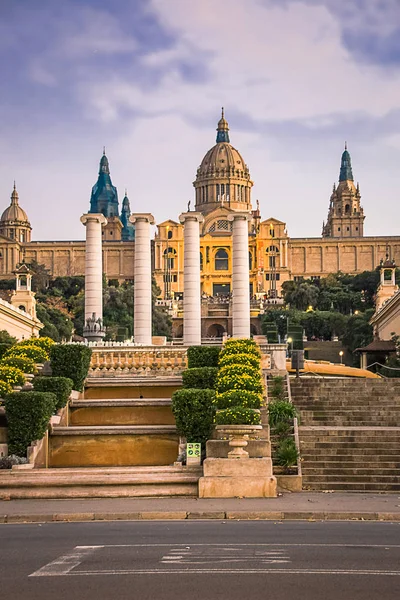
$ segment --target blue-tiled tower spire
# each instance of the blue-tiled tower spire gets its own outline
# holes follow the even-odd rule
[[[127,195],[127,190],[125,190],[125,195],[123,199],[120,219],[123,226],[122,232],[121,236],[123,241],[131,241],[135,239],[135,229],[133,224],[129,222],[129,218],[131,214],[130,204],[129,199]]]
[[[340,172],[339,181],[354,181],[353,176],[351,162],[351,158],[349,153],[347,149],[347,142],[345,142],[345,149],[342,155],[341,160],[341,165]]]
[[[108,158],[105,153],[105,147],[100,162],[98,179],[92,190],[90,202],[90,213],[101,213],[108,217],[118,216],[119,212],[118,205],[118,195],[116,187],[112,185],[110,174]]]
[[[230,143],[229,134],[229,128],[228,123],[224,117],[224,109],[222,106],[222,114],[221,118],[218,123],[217,129],[217,133],[216,142],[218,143],[225,142]]]

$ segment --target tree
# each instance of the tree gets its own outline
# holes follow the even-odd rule
[[[351,316],[347,322],[345,331],[342,337],[342,340],[345,346],[352,352],[357,348],[367,346],[373,339],[373,329],[369,322],[374,312],[374,309],[370,309],[362,313]]]
[[[38,319],[44,324],[44,328],[40,332],[40,336],[46,336],[51,337],[54,341],[59,342],[70,339],[74,328],[74,326],[70,318],[64,313],[57,308],[53,308],[43,303],[38,303],[36,308]]]
[[[319,294],[319,290],[317,286],[311,283],[304,281],[294,285],[288,286],[284,283],[282,287],[285,302],[289,304],[293,308],[300,310],[306,310],[310,306],[315,307],[317,303]]]

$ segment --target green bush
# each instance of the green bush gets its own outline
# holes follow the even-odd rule
[[[20,386],[24,385],[25,381],[25,377],[23,372],[19,369],[15,367],[6,365],[0,365],[0,380],[8,382],[12,386]]]
[[[172,398],[172,409],[175,419],[178,433],[186,438],[188,442],[199,443],[204,444],[210,436],[215,414],[216,407],[215,398],[215,392],[210,389],[182,389],[173,393]]]
[[[6,343],[0,343],[0,359],[4,356],[7,351],[11,348],[11,345]]]
[[[272,385],[271,385],[269,390],[271,397],[277,400],[284,400],[285,396],[284,377],[280,376],[276,376],[272,378]]]
[[[269,402],[268,405],[269,425],[272,427],[276,426],[279,422],[285,422],[289,421],[293,419],[297,416],[297,412],[295,406],[291,402],[279,400],[275,400],[277,401]]]
[[[228,339],[225,343],[222,351],[220,355],[221,360],[223,356],[233,354],[251,354],[255,356],[260,357],[260,351],[258,345],[251,339]]]
[[[251,391],[243,390],[230,390],[218,395],[216,399],[217,403],[218,409],[222,409],[234,407],[241,406],[245,408],[260,409],[262,404],[263,399],[261,395]]]
[[[19,369],[24,373],[32,374],[36,372],[36,367],[35,362],[31,359],[22,355],[17,356],[9,356],[4,358],[0,360],[0,365],[6,365],[15,367]]]
[[[43,363],[47,361],[49,357],[47,352],[42,348],[33,344],[18,344],[12,347],[6,352],[5,357],[14,356],[24,356],[31,359],[36,363]]]
[[[12,392],[12,386],[6,381],[0,380],[0,398],[5,398],[6,396],[7,395]]]
[[[217,383],[217,393],[220,394],[229,390],[243,390],[252,391],[258,394],[263,394],[263,388],[261,379],[255,379],[254,377],[247,374],[237,374],[235,373],[229,376],[225,377],[218,378]]]
[[[297,461],[299,454],[295,444],[295,442],[292,438],[288,438],[281,441],[278,446],[276,452],[276,463],[280,466],[287,468],[297,465]]]
[[[39,347],[43,349],[49,354],[52,347],[55,343],[55,341],[51,338],[47,336],[42,336],[44,337],[35,338],[31,338],[29,339],[29,343]]]
[[[218,363],[219,356],[221,351],[219,347],[215,346],[192,346],[187,349],[188,364],[188,368],[207,367],[216,367]]]
[[[57,399],[55,409],[57,410],[62,408],[66,405],[73,388],[73,382],[70,378],[60,377],[50,377],[40,376],[34,378],[32,383],[35,391],[42,392],[50,392],[54,393]]]
[[[219,368],[230,365],[234,364],[241,365],[248,365],[259,370],[260,368],[260,360],[259,356],[255,356],[254,354],[237,353],[239,354],[228,354],[222,355],[219,361]]]
[[[278,421],[271,429],[271,434],[281,439],[285,439],[291,435],[292,431],[292,424],[288,421]]]
[[[243,407],[242,405],[237,407],[229,408],[222,410],[218,410],[216,414],[215,421],[217,425],[261,425],[261,418],[260,413],[252,409]]]
[[[83,386],[89,370],[92,350],[86,346],[75,344],[62,344],[54,345],[51,349],[50,354],[52,373],[54,377],[66,377],[72,379],[74,390],[83,391]]]
[[[8,441],[9,453],[21,456],[26,456],[27,447],[34,441],[42,439],[47,429],[49,420],[54,412],[56,401],[56,397],[53,393],[46,392],[27,391],[29,392],[18,392],[9,394],[5,400],[5,405],[8,428]]]
[[[250,365],[231,364],[219,368],[218,373],[218,379],[234,376],[232,375],[248,375],[252,377],[256,380],[261,380],[261,374],[259,368],[255,368]]]
[[[196,368],[190,368],[182,372],[183,388],[187,388],[191,389],[195,388],[206,389],[215,389],[218,370],[218,367],[200,367]]]

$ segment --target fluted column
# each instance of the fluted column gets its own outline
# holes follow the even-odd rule
[[[89,213],[82,215],[80,220],[86,227],[85,266],[85,316],[84,337],[90,341],[100,340],[104,337],[105,333],[102,322],[103,317],[102,276],[102,226],[107,225],[107,219],[100,213]]]
[[[201,345],[201,296],[200,273],[200,234],[199,225],[204,219],[200,212],[187,212],[181,214],[179,218],[180,222],[184,224],[184,275],[183,316],[183,336],[184,344],[189,346],[194,345]]]
[[[232,247],[232,319],[232,336],[236,338],[250,338],[250,308],[249,285],[249,267],[248,228],[249,212],[236,212],[228,215],[228,219],[233,222]]]
[[[152,312],[151,257],[150,234],[150,225],[154,224],[154,216],[148,213],[137,213],[131,215],[129,219],[131,223],[135,223],[135,243],[134,266],[134,341],[136,344],[151,345],[152,341]]]

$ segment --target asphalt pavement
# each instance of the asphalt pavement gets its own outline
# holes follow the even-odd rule
[[[263,599],[286,600],[358,600],[391,600],[400,597],[400,523],[360,522],[258,521],[186,520],[177,522],[155,521],[74,523],[8,524],[0,526],[0,568],[1,598],[13,600],[63,600],[148,599],[177,600]]]

